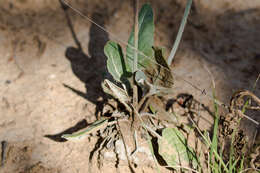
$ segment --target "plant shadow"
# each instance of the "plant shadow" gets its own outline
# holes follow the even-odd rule
[[[109,39],[108,34],[94,24],[91,25],[89,33],[90,39],[88,46],[89,54],[88,56],[83,50],[80,42],[78,39],[72,24],[70,17],[68,13],[68,7],[61,2],[62,9],[64,10],[68,26],[70,30],[75,43],[78,46],[74,47],[70,46],[66,50],[65,54],[66,58],[70,61],[72,70],[75,76],[81,81],[85,84],[86,91],[85,93],[65,84],[63,85],[67,88],[96,105],[96,109],[95,116],[97,117],[100,112],[102,113],[103,106],[107,101],[106,95],[103,91],[101,84],[104,78],[108,74],[106,68],[106,58],[103,49],[106,43]],[[91,15],[91,19],[97,23],[101,26],[104,27],[106,16],[106,8],[101,12],[95,12]]]
[[[84,120],[84,119],[80,121],[72,127],[69,128],[59,133],[55,134],[48,134],[43,136],[57,142],[64,142],[68,141],[66,139],[61,137],[62,135],[67,134],[71,134],[80,130],[86,127],[89,124],[85,121],[87,120]]]
[[[65,52],[65,56],[70,62],[72,71],[77,78],[85,84],[86,92],[83,92],[66,84],[62,84],[68,89],[87,100],[96,105],[95,117],[98,118],[99,113],[102,114],[103,107],[106,102],[107,104],[107,97],[103,90],[101,86],[104,77],[109,78],[106,68],[106,58],[103,49],[106,43],[109,39],[108,34],[94,24],[91,25],[89,33],[90,39],[88,46],[89,56],[83,51],[81,43],[77,37],[77,35],[74,29],[68,12],[69,8],[61,0],[60,2],[61,6],[65,14],[66,20],[72,36],[75,43],[76,47],[71,46],[67,48]],[[88,124],[86,120],[82,120],[75,125],[76,126],[71,127],[64,131],[57,134],[48,134],[44,136],[48,138],[57,142],[66,142],[67,140],[61,137],[64,134],[71,134],[86,127]],[[104,27],[105,22],[106,10],[101,13],[95,12],[91,15],[91,19],[92,19],[101,26]]]

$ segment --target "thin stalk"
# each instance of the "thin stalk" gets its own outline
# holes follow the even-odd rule
[[[242,156],[242,159],[240,163],[239,172],[238,170],[239,173],[242,172],[244,165],[244,156]]]
[[[214,154],[216,158],[220,163],[223,167],[226,173],[227,171],[228,173],[228,169],[223,160],[219,155],[217,151],[213,148],[212,149],[212,144],[210,140],[207,139],[205,135],[203,135],[201,131],[198,126],[197,126],[193,120],[189,115],[188,117],[189,119],[198,131],[199,133],[206,143],[207,146],[210,147]]]
[[[215,112],[215,119],[213,132],[213,136],[212,143],[210,149],[211,147],[210,154],[210,158],[211,164],[215,167],[217,166],[215,160],[215,156],[213,155],[213,151],[217,152],[217,148],[218,142],[217,138],[218,134],[217,135],[218,131],[219,117],[218,106],[215,101],[215,88],[213,91],[214,102]]]
[[[172,49],[170,54],[168,58],[168,65],[171,65],[172,62],[178,48],[180,41],[182,37],[183,32],[186,24],[187,20],[190,10],[192,4],[192,0],[188,0],[185,10],[181,23],[177,36]]]
[[[237,158],[229,169],[231,170],[228,170],[232,173],[233,168],[235,172],[237,168],[236,167],[238,162],[240,158],[239,158],[238,159]]]
[[[138,0],[135,0],[135,15],[134,24],[135,22],[134,31],[134,46],[135,50],[138,50],[138,35],[139,31],[138,14]],[[134,76],[133,77],[133,104],[135,108],[138,104],[138,88],[134,81],[135,81]],[[138,63],[138,51],[134,51],[134,55],[133,68],[133,72],[136,72],[138,69],[137,65]]]
[[[134,45],[135,49],[139,50],[138,49],[138,35],[139,31],[138,22],[138,0],[135,0],[135,18],[134,22],[135,20],[134,33]],[[135,51],[134,54],[133,68],[133,72],[137,71],[138,55],[138,51]]]

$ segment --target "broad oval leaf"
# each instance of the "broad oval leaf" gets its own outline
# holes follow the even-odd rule
[[[151,60],[147,59],[147,57],[152,58],[153,56],[153,52],[152,47],[154,43],[154,29],[153,12],[151,6],[148,4],[144,4],[141,9],[139,13],[138,20],[139,31],[138,36],[138,69],[143,69],[147,67],[152,64]],[[129,67],[128,71],[132,72],[133,71],[134,51],[135,53],[134,44],[135,40],[134,35],[134,29],[131,33],[128,41],[128,45],[126,51],[127,62]]]
[[[104,48],[104,52],[108,59],[107,60],[107,66],[108,70],[115,80],[119,82],[123,82],[124,75],[125,76],[127,76],[127,73],[126,68],[127,70],[126,64],[124,60],[123,53],[120,45],[119,44],[112,41],[108,41],[105,46]]]
[[[176,170],[180,170],[178,166],[189,167],[190,167],[191,164],[195,169],[198,164],[198,162],[194,151],[188,146],[187,141],[181,132],[176,128],[167,128],[163,130],[161,139],[159,139],[159,153],[164,159],[167,162],[168,166],[175,168]]]

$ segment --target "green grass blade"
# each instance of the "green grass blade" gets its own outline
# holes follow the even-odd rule
[[[217,166],[215,163],[215,159],[213,149],[217,154],[218,152],[217,148],[218,142],[218,133],[219,117],[218,106],[216,102],[215,95],[215,91],[213,91],[214,104],[215,112],[214,126],[213,131],[213,136],[212,143],[210,149],[210,160],[212,165]]]
[[[219,161],[218,168],[219,172],[221,172],[222,166],[220,162]],[[223,150],[219,151],[220,153],[220,158],[223,158]]]
[[[69,140],[80,139],[91,133],[95,132],[101,129],[106,127],[107,125],[108,120],[105,118],[101,118],[101,119],[96,121],[87,127],[79,131],[72,134],[65,134],[61,136],[63,138]]]
[[[234,171],[239,160],[239,158],[237,159],[235,161],[229,169],[231,170],[228,170],[232,173],[234,168]],[[236,172],[236,171],[235,170],[235,172]]]
[[[220,157],[218,153],[215,149],[210,146],[212,146],[210,139],[208,139],[208,135],[206,133],[206,135],[204,134],[203,136],[203,134],[199,128],[198,127],[193,120],[194,119],[189,118],[190,120],[198,131],[201,136],[204,140],[207,146],[210,147],[211,147],[211,149],[215,156],[215,157],[220,163],[223,167],[226,172],[228,172],[228,169],[222,158]]]
[[[242,172],[242,171],[244,168],[244,157],[243,155],[240,163],[240,167],[238,172]]]

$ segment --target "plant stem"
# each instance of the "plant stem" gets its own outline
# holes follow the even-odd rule
[[[136,50],[138,50],[138,37],[139,29],[138,24],[139,26],[138,21],[138,0],[135,0],[135,16],[134,23],[135,21],[134,32],[134,46]],[[133,68],[133,72],[134,72],[138,70],[137,63],[138,65],[138,52],[139,51],[135,51],[134,55]]]
[[[133,72],[136,72],[138,69],[138,65],[137,67],[138,61],[138,51],[135,50],[138,50],[138,35],[139,31],[138,28],[139,30],[138,17],[138,0],[135,0],[135,15],[134,24],[135,22],[134,31],[134,45],[135,49],[133,65]],[[136,84],[135,86],[135,80],[133,75],[133,84],[134,82],[133,89],[133,104],[135,108],[138,104],[138,88]]]
[[[168,58],[168,65],[171,65],[172,62],[178,48],[180,41],[182,37],[183,32],[187,21],[187,18],[189,14],[192,2],[192,0],[188,0],[185,10],[181,23],[177,36],[172,49],[169,57]]]
[[[218,105],[217,105],[215,100],[216,98],[215,91],[215,87],[213,90],[214,105],[215,109],[214,127],[213,130],[213,136],[210,152],[210,161],[214,168],[217,170],[216,156],[214,155],[213,154],[214,150],[216,152],[218,152],[218,147],[217,149],[218,143],[218,134],[219,118],[219,114]]]

